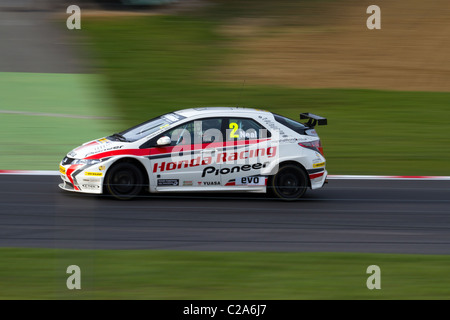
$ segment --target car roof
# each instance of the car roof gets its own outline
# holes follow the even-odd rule
[[[181,109],[174,112],[187,118],[202,115],[200,116],[209,115],[226,116],[238,114],[242,115],[245,114],[266,113],[270,113],[269,111],[258,109],[253,108],[237,107],[199,107],[195,108]]]

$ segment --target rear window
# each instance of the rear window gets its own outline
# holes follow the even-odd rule
[[[308,128],[303,124],[294,120],[285,117],[277,114],[273,114],[275,118],[276,121],[280,123],[294,131],[300,134],[305,134],[305,132]]]

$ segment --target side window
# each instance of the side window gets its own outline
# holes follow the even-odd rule
[[[222,124],[222,119],[218,118],[206,118],[192,121],[172,129],[158,136],[158,138],[162,136],[169,136],[171,139],[171,146],[199,144],[217,142],[223,142],[221,130]]]
[[[244,140],[249,140],[265,138],[270,137],[270,132],[261,125],[252,119],[242,118],[229,118],[228,127],[226,131],[226,137],[227,141]]]
[[[190,145],[193,140],[194,124],[193,122],[189,122],[174,128],[160,135],[161,136],[167,136],[171,138],[171,146],[182,145]]]
[[[200,136],[201,134],[201,140],[203,144],[211,143],[216,142],[223,142],[222,128],[222,124],[223,120],[220,118],[205,118],[207,119],[202,119],[201,124],[201,131]]]

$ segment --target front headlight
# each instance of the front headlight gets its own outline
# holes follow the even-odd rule
[[[97,159],[74,159],[71,164],[78,164],[89,165],[93,165],[98,163],[102,161],[103,160]]]

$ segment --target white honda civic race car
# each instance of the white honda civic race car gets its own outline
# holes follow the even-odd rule
[[[107,194],[119,199],[130,199],[146,192],[154,193],[173,192],[241,192],[268,193],[281,199],[292,200],[302,197],[308,188],[315,189],[322,187],[327,180],[324,155],[321,142],[315,130],[315,125],[327,125],[327,119],[310,113],[300,113],[300,119],[307,119],[307,123],[301,123],[277,114],[262,110],[236,107],[206,107],[180,110],[162,115],[119,133],[88,142],[70,151],[60,164],[59,169],[63,182],[59,186],[64,190],[84,193]]]

